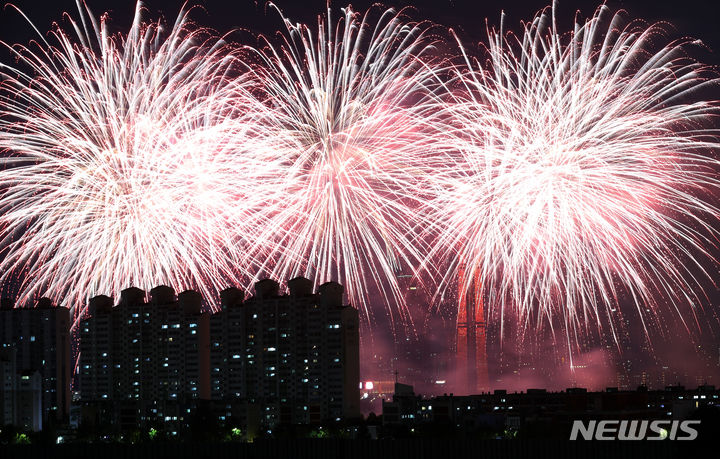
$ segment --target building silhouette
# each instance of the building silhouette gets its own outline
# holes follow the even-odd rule
[[[32,307],[14,308],[14,302],[5,298],[0,305],[0,349],[14,349],[4,357],[6,371],[14,372],[17,380],[14,385],[15,400],[16,422],[31,430],[40,430],[45,426],[60,423],[67,419],[70,406],[70,384],[72,372],[70,350],[70,313],[66,307],[55,307],[49,299],[42,298]],[[14,360],[14,369],[10,370],[9,359]]]
[[[246,425],[271,427],[283,423],[318,423],[322,421],[345,419],[359,416],[359,327],[357,310],[342,303],[343,287],[331,281],[321,285],[315,294],[311,280],[300,277],[288,281],[288,294],[281,296],[278,283],[267,278],[256,283],[254,296],[244,301],[242,292],[234,288],[221,291],[221,310],[210,318],[211,345],[210,350],[211,376],[211,395],[220,421],[238,420]]]
[[[15,412],[16,410],[16,393],[17,381],[16,358],[16,352],[14,347],[4,347],[0,349],[0,425],[4,425],[17,424]]]
[[[26,431],[40,431],[43,427],[42,396],[42,374],[37,370],[17,371],[16,362],[17,353],[15,347],[0,347],[0,425],[14,425]]]
[[[194,409],[200,399],[209,399],[209,314],[202,311],[200,294],[193,291],[185,291],[176,296],[172,287],[160,286],[151,290],[147,301],[145,291],[134,287],[123,290],[118,304],[113,308],[113,300],[106,296],[96,296],[89,301],[88,316],[80,322],[80,351],[77,386],[80,405],[84,406],[83,419],[92,423],[108,422],[124,427],[135,426],[139,423],[157,421],[170,422],[183,422],[189,410]]]
[[[682,386],[668,386],[661,390],[649,390],[643,385],[634,390],[620,390],[616,387],[609,387],[602,391],[589,391],[585,388],[573,387],[556,392],[538,388],[530,388],[523,392],[510,393],[504,390],[461,396],[448,395],[425,397],[415,394],[412,387],[398,384],[391,399],[383,402],[382,421],[384,426],[403,425],[409,428],[444,425],[456,427],[458,432],[495,432],[495,438],[514,438],[518,432],[525,438],[531,438],[567,440],[574,420],[610,419],[630,419],[673,420],[694,419],[699,410],[715,410],[720,398],[720,391],[711,385],[701,385],[694,389],[687,389]]]
[[[88,424],[109,424],[123,430],[154,422],[187,424],[190,417],[200,410],[221,423],[234,422],[252,429],[284,423],[316,423],[359,416],[359,327],[357,310],[342,303],[343,287],[335,282],[324,283],[314,294],[312,281],[304,278],[288,280],[288,294],[280,294],[279,284],[269,278],[255,283],[255,295],[246,299],[242,291],[232,287],[222,291],[220,308],[214,315],[203,311],[201,296],[195,291],[185,291],[176,296],[170,287],[160,286],[151,290],[148,298],[143,290],[131,288],[122,291],[117,306],[108,296],[96,296],[90,300],[87,315],[80,323],[77,393],[79,417]]]

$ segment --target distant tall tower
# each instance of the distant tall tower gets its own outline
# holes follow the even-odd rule
[[[456,340],[457,368],[463,371],[458,373],[458,387],[463,388],[473,393],[489,390],[489,384],[486,345],[486,325],[484,314],[481,283],[479,273],[475,273],[471,280],[467,278],[465,265],[461,265],[459,270],[458,287],[458,311]]]

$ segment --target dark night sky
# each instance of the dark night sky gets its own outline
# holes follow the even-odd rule
[[[535,12],[549,4],[551,0],[502,1],[492,0],[391,0],[384,3],[394,6],[410,5],[417,8],[417,18],[429,18],[441,24],[466,31],[473,38],[481,39],[485,17],[493,23],[499,22],[500,12],[504,10],[507,15],[507,25],[514,28],[521,20],[531,18]],[[716,28],[720,18],[720,3],[706,0],[664,1],[640,0],[614,0],[607,3],[614,9],[623,8],[629,11],[631,17],[655,21],[669,21],[677,27],[679,33],[700,38],[716,51],[720,48],[720,38]],[[253,31],[270,32],[278,26],[277,16],[266,9],[266,2],[257,0],[189,0],[190,4],[196,3],[205,6],[206,14],[198,10],[193,17],[200,23],[211,26],[222,32],[235,28],[246,28]],[[15,4],[23,9],[41,31],[46,31],[53,20],[60,18],[62,11],[75,11],[75,0],[16,0]],[[33,35],[26,23],[13,11],[6,8],[0,15],[0,38],[9,42],[25,40]],[[300,21],[311,21],[317,13],[325,10],[326,0],[297,1],[293,0],[277,0],[276,2],[290,18]],[[134,0],[87,0],[96,14],[109,10],[120,30],[127,24],[133,12]],[[559,11],[563,21],[570,21],[577,9],[589,15],[599,5],[599,1],[559,0]],[[183,4],[183,0],[148,0],[144,2],[153,16],[161,13],[167,18],[172,18]],[[332,1],[334,7],[339,8],[351,2],[356,8],[366,8],[373,1]]]

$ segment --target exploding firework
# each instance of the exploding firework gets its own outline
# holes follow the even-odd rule
[[[146,288],[162,283],[198,290],[208,298],[227,281],[244,284],[262,274],[285,279],[301,274],[320,282],[336,280],[346,284],[351,301],[371,316],[370,299],[376,293],[402,323],[410,322],[395,275],[401,269],[433,266],[446,259],[451,267],[445,285],[461,268],[469,279],[482,278],[489,313],[503,315],[509,307],[523,317],[562,318],[570,338],[584,324],[615,323],[620,299],[628,295],[644,320],[655,314],[664,298],[677,310],[681,303],[701,303],[691,292],[708,273],[698,259],[712,242],[718,212],[706,196],[717,187],[715,139],[705,127],[716,106],[699,98],[700,88],[713,82],[702,65],[685,56],[686,40],[656,48],[664,30],[626,22],[603,7],[567,36],[560,35],[548,11],[536,17],[518,38],[490,30],[487,66],[468,58],[454,70],[453,94],[445,93],[445,63],[438,58],[432,24],[410,20],[404,12],[374,8],[361,15],[348,7],[336,24],[329,13],[319,18],[317,29],[282,18],[286,28],[279,41],[261,38],[261,46],[239,50],[189,22],[185,9],[166,34],[158,23],[145,23],[140,3],[128,35],[111,35],[105,18],[98,22],[84,6],[69,32],[57,27],[48,40],[26,47],[8,47],[19,60],[13,69],[3,65],[0,92],[0,216],[3,282],[18,279],[21,301],[43,293],[68,306],[82,305],[89,295],[117,292],[131,283]]]
[[[700,305],[700,278],[712,276],[698,259],[709,257],[719,213],[709,197],[718,186],[715,135],[707,128],[709,119],[718,112],[716,103],[702,101],[702,88],[716,83],[705,67],[686,55],[687,41],[667,42],[663,28],[625,21],[622,13],[610,14],[604,5],[569,34],[558,33],[553,10],[544,10],[517,36],[489,29],[488,60],[482,63],[465,55],[465,64],[456,68],[457,89],[443,116],[451,120],[449,143],[456,153],[447,168],[437,175],[437,195],[431,206],[440,244],[452,267],[448,279],[464,266],[469,278],[480,276],[490,315],[519,317],[526,328],[533,321],[564,324],[569,345],[588,330],[609,322],[613,337],[626,299],[638,309],[646,329],[665,303],[678,312],[683,304]]]
[[[140,2],[128,35],[111,35],[105,16],[99,23],[85,6],[78,4],[80,21],[69,19],[72,33],[56,26],[49,39],[27,47],[6,45],[19,61],[14,68],[3,65],[0,92],[0,148],[3,152],[0,176],[0,221],[4,256],[0,264],[4,283],[18,278],[21,301],[42,294],[73,308],[78,318],[89,295],[113,294],[130,285],[148,288],[165,282],[180,288],[195,288],[209,298],[224,281],[237,279],[240,254],[234,254],[235,229],[228,226],[241,218],[227,213],[238,198],[251,210],[255,193],[244,193],[244,186],[252,187],[252,177],[262,176],[260,166],[252,163],[251,155],[238,156],[233,134],[242,131],[243,118],[235,109],[238,100],[225,83],[234,60],[234,52],[207,30],[195,27],[188,19],[188,10],[182,10],[171,29],[164,34],[160,23],[145,23]]]
[[[287,30],[278,43],[262,38],[260,47],[246,49],[247,68],[260,85],[254,96],[255,135],[266,143],[260,156],[276,166],[278,181],[265,189],[270,199],[264,211],[267,233],[257,238],[254,251],[269,259],[265,267],[272,276],[285,279],[301,274],[320,282],[336,280],[347,286],[349,298],[370,316],[369,297],[376,291],[385,303],[399,306],[388,311],[403,323],[409,322],[396,278],[399,269],[415,266],[422,255],[422,246],[412,238],[419,220],[416,210],[423,198],[418,184],[427,173],[427,157],[434,139],[427,133],[433,114],[440,62],[435,58],[430,24],[411,22],[402,11],[372,9],[362,15],[347,7],[337,24],[332,24],[331,13],[319,18],[317,30],[282,17]]]

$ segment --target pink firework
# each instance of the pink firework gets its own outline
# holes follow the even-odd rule
[[[227,75],[235,61],[233,50],[210,32],[192,25],[185,9],[166,33],[160,23],[143,22],[143,6],[138,2],[131,29],[126,35],[110,33],[106,15],[98,22],[87,8],[79,5],[79,20],[68,19],[71,33],[57,26],[47,39],[28,47],[6,45],[19,61],[15,68],[1,65],[3,81],[0,87],[0,148],[4,151],[0,176],[0,217],[4,250],[0,268],[5,283],[17,275],[21,279],[20,302],[42,294],[73,308],[79,318],[87,298],[97,294],[115,294],[132,284],[146,289],[165,282],[177,288],[196,288],[208,299],[229,282],[243,277],[242,252],[233,223],[242,219],[236,212],[249,211],[258,199],[251,178],[262,175],[250,157],[235,154],[250,145],[234,145],[235,133],[243,131],[244,117],[236,110],[239,102],[229,87],[244,83],[236,79],[229,85]],[[239,199],[247,205],[242,210],[232,205]]]
[[[399,269],[415,266],[425,253],[414,237],[416,227],[421,223],[416,210],[424,199],[419,185],[428,173],[427,157],[435,140],[428,134],[436,102],[434,92],[438,85],[439,63],[435,56],[430,24],[412,22],[402,13],[374,8],[362,15],[348,7],[336,25],[332,21],[330,12],[318,18],[317,30],[282,17],[287,29],[277,44],[265,38],[261,47],[246,49],[246,65],[259,86],[250,98],[256,99],[250,109],[256,118],[255,137],[263,148],[257,153],[276,168],[278,179],[267,188],[266,235],[258,238],[252,252],[268,257],[267,271],[281,280],[302,274],[319,282],[335,280],[345,284],[350,300],[370,316],[371,295],[378,303],[400,305],[387,310],[403,322],[409,322],[396,278]]]
[[[442,115],[452,126],[446,139],[451,151],[450,165],[435,176],[437,193],[430,207],[441,248],[436,254],[448,257],[451,267],[446,283],[463,264],[471,277],[478,275],[483,279],[485,300],[491,315],[500,318],[511,312],[527,327],[532,317],[540,323],[563,323],[569,344],[588,330],[609,322],[614,339],[624,297],[636,307],[645,325],[660,312],[660,303],[667,303],[686,321],[681,305],[700,306],[701,277],[712,279],[716,272],[707,271],[705,260],[717,234],[718,210],[710,201],[718,186],[715,135],[706,127],[718,110],[715,101],[703,101],[700,89],[717,84],[707,68],[687,56],[688,40],[667,42],[663,28],[625,21],[623,14],[611,14],[604,5],[594,15],[563,36],[556,27],[553,8],[543,11],[516,36],[492,29],[488,31],[487,61],[479,62],[465,55],[465,64],[455,69],[459,89]]]

